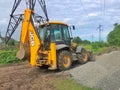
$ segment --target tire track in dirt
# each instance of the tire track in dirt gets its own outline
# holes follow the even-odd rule
[[[52,84],[52,79],[51,77],[54,75],[54,71],[48,71],[47,69],[43,69],[32,67],[28,64],[30,63],[28,63],[24,62],[26,63],[12,65],[8,66],[1,66],[0,69],[0,90],[55,90],[55,88]],[[51,81],[51,82],[48,83],[47,81]]]

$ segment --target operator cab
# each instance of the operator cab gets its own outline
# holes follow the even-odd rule
[[[71,40],[69,30],[69,26],[67,24],[60,22],[49,22],[49,24],[45,24],[40,26],[39,33],[41,39],[48,47],[50,43],[51,42],[55,42],[57,44],[65,44],[69,46],[71,45]]]

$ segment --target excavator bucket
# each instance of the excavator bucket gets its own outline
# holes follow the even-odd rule
[[[21,46],[18,52],[17,53],[16,57],[21,60],[26,60],[24,59],[29,58],[29,47],[27,47]]]

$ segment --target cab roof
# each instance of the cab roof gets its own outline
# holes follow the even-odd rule
[[[50,21],[49,24],[61,24],[69,26],[66,24],[66,23],[58,21]]]
[[[68,26],[66,23],[58,21],[50,21],[41,25],[42,26],[46,24],[60,24]]]

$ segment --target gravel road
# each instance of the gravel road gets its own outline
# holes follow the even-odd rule
[[[96,61],[94,62],[89,62],[83,65],[81,65],[75,68],[71,69],[67,71],[65,71],[65,73],[70,74],[71,74],[72,78],[74,79],[81,84],[85,85],[86,86],[93,87],[98,89],[107,90],[120,90],[120,51],[113,51],[113,52],[99,56],[96,57]]]

